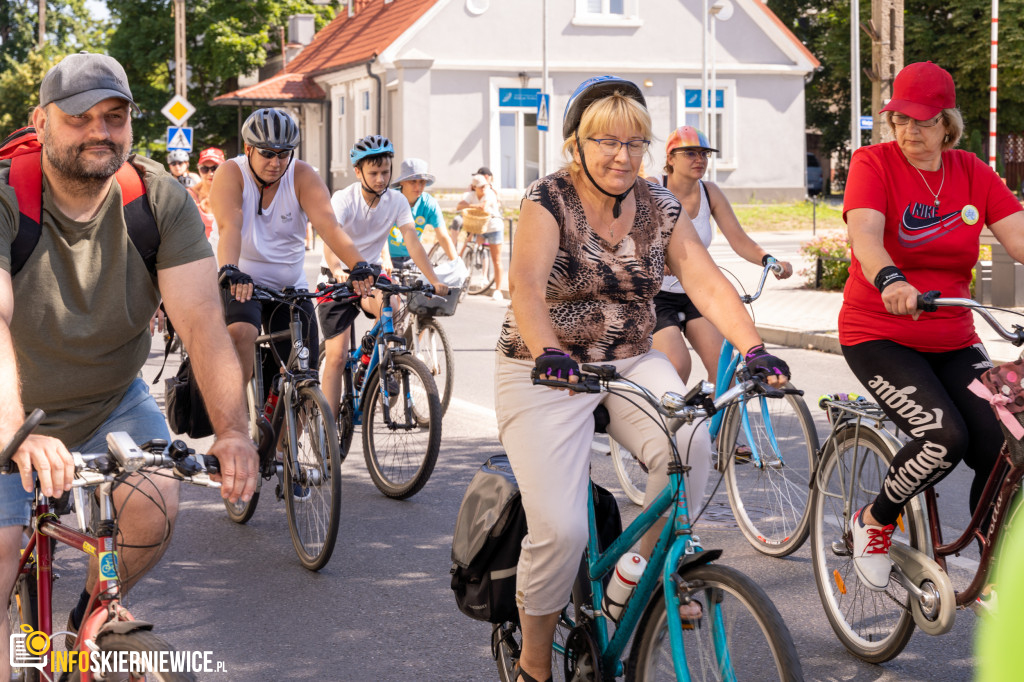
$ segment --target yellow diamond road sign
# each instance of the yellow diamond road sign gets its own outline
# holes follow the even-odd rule
[[[165,117],[178,126],[182,126],[185,122],[196,110],[194,106],[184,97],[176,94],[165,106],[161,111]]]

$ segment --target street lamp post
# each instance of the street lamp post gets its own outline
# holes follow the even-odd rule
[[[711,16],[711,80],[710,91],[707,96],[710,101],[710,121],[709,130],[710,136],[709,140],[711,144],[719,148],[717,133],[717,79],[716,58],[717,38],[716,29],[718,21],[726,21],[730,19],[734,10],[733,4],[728,0],[717,0],[709,9]],[[717,182],[717,161],[718,153],[712,153],[710,178],[711,182]]]

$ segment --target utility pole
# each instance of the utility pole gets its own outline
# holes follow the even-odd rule
[[[183,97],[187,97],[187,70],[185,34],[185,0],[174,0],[175,38],[175,94]]]
[[[872,41],[872,68],[864,70],[872,85],[872,111],[874,118],[872,130],[871,143],[876,144],[882,141],[883,127],[881,110],[891,97],[894,78],[904,65],[904,0],[872,0],[872,19],[863,28]]]
[[[851,0],[850,16],[851,30],[851,139],[850,151],[851,155],[861,146],[861,133],[859,125],[860,111],[860,68],[859,19],[859,0]]]
[[[45,45],[46,39],[45,27],[46,23],[46,0],[38,0],[38,47],[41,48]]]

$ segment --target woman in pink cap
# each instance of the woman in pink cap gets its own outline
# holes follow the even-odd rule
[[[682,126],[670,133],[666,146],[666,161],[661,182],[681,203],[705,247],[709,246],[713,235],[712,216],[735,252],[752,263],[764,265],[771,256],[745,233],[723,192],[716,184],[702,181],[710,154],[719,150],[711,148],[707,138],[702,132],[690,126]],[[655,297],[656,322],[652,346],[667,355],[684,382],[688,380],[692,363],[683,334],[693,347],[706,369],[710,381],[715,381],[719,354],[724,337],[714,325],[706,319],[692,302],[675,276],[666,275],[660,291]],[[782,279],[792,275],[792,266],[787,262],[780,262],[783,268]]]
[[[213,180],[214,172],[225,160],[224,153],[219,148],[211,147],[201,151],[198,162],[198,169],[200,177],[200,183],[194,187],[188,189],[196,203],[205,226],[207,238],[210,238],[213,230],[214,222],[213,213],[208,204],[208,199]]]
[[[893,97],[882,111],[895,140],[858,149],[852,157],[845,191],[844,214],[854,252],[839,319],[839,339],[848,365],[902,433],[911,438],[896,455],[876,499],[853,516],[853,562],[859,578],[870,590],[886,591],[891,567],[888,555],[893,527],[905,503],[943,478],[964,458],[976,473],[968,500],[973,511],[1004,440],[989,404],[965,389],[992,364],[974,329],[971,310],[945,307],[922,315],[916,304],[919,293],[938,289],[944,296],[969,298],[972,270],[978,258],[980,230],[986,225],[1015,260],[1024,261],[1024,211],[1001,179],[975,155],[956,148],[964,128],[951,75],[931,62],[910,64],[895,77]]]

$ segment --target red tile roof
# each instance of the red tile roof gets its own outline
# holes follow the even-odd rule
[[[214,104],[232,104],[238,101],[257,101],[264,102],[285,101],[289,102],[310,101],[322,101],[325,97],[324,90],[310,78],[301,73],[292,73],[282,72],[272,77],[250,86],[214,98]]]
[[[393,0],[387,3],[382,0],[356,0],[354,14],[351,18],[343,9],[333,21],[317,33],[313,41],[293,60],[287,65],[286,72],[301,73],[311,76],[366,62],[375,54],[380,54],[398,38],[431,7],[436,4],[437,0]]]

